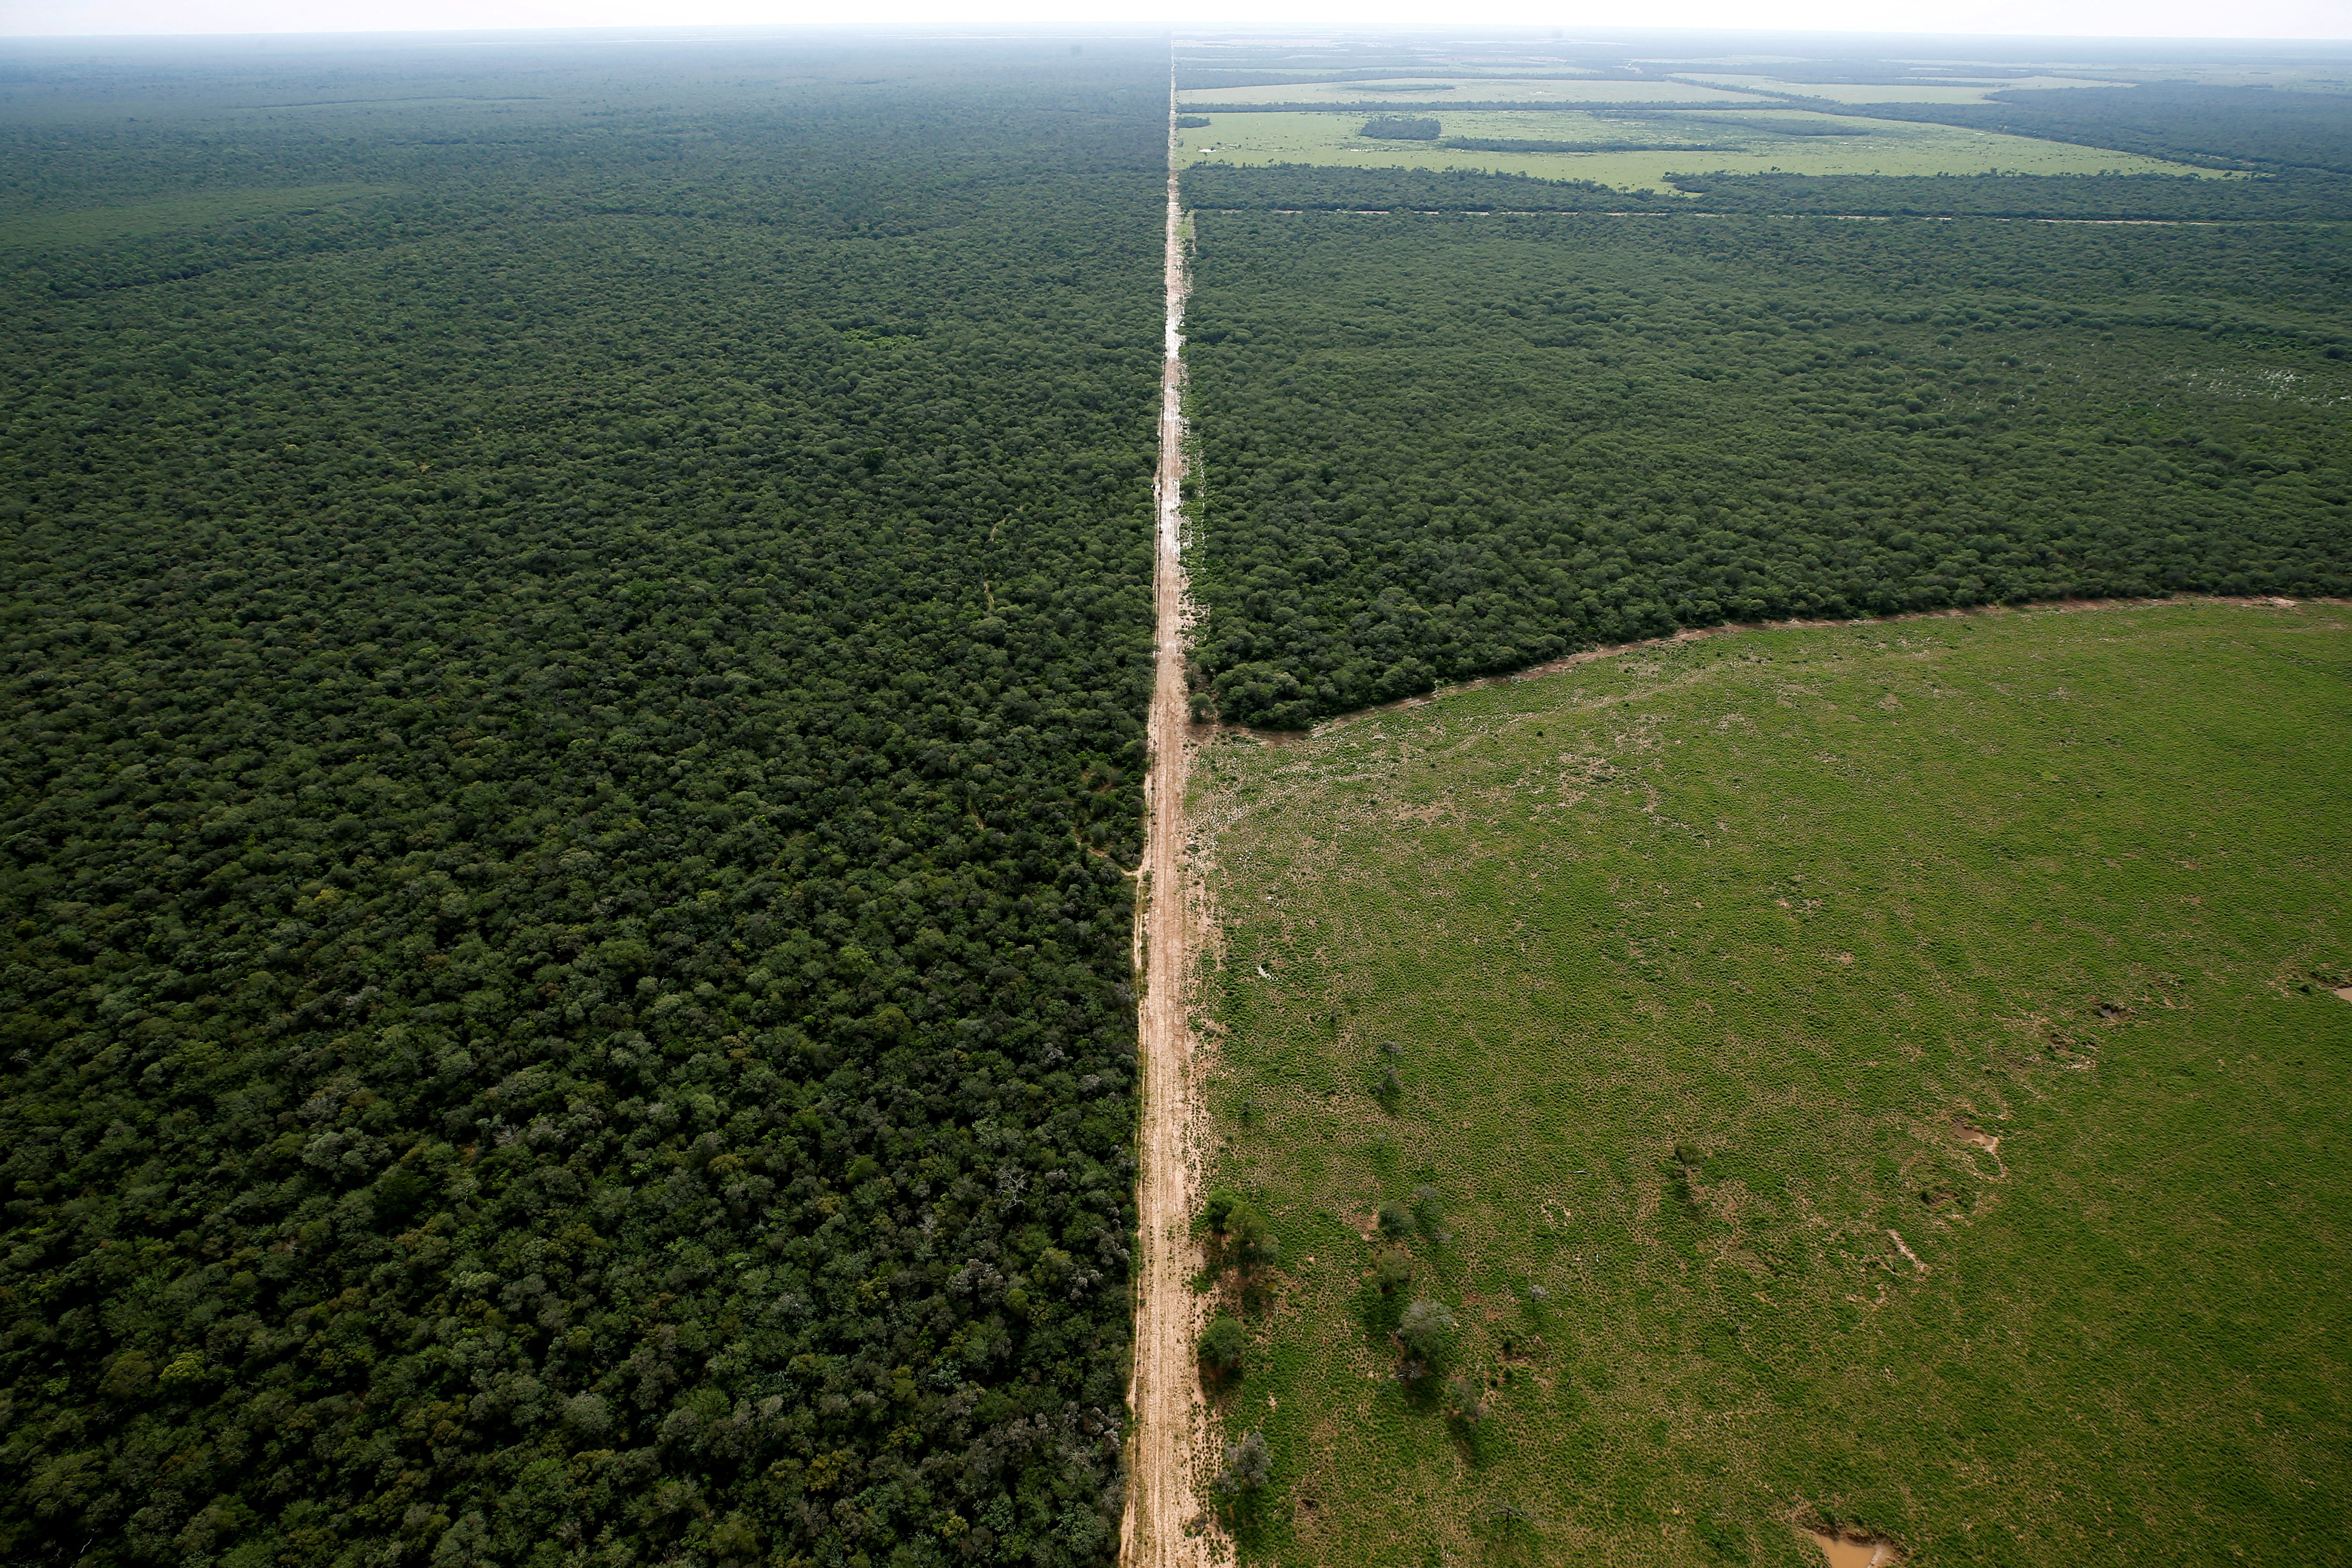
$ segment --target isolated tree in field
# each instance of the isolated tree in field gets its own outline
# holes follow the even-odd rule
[[[1222,1235],[1231,1216],[1236,1208],[1244,1206],[1244,1200],[1230,1189],[1214,1189],[1207,1195],[1203,1207],[1202,1220],[1205,1227],[1211,1233]]]
[[[1226,1189],[1212,1193],[1204,1205],[1203,1221],[1227,1260],[1244,1270],[1271,1267],[1279,1260],[1280,1246],[1263,1213],[1256,1207]]]
[[[1433,1186],[1423,1185],[1416,1187],[1412,1197],[1412,1212],[1415,1222],[1423,1231],[1440,1242],[1451,1239],[1450,1233],[1443,1228],[1443,1208],[1437,1191]]]
[[[1252,1430],[1238,1442],[1225,1445],[1223,1467],[1213,1483],[1215,1493],[1233,1500],[1261,1490],[1267,1484],[1271,1475],[1271,1452],[1262,1431]]]
[[[1240,1322],[1230,1315],[1219,1314],[1203,1332],[1198,1343],[1199,1357],[1204,1367],[1214,1376],[1221,1378],[1232,1375],[1240,1369],[1245,1351],[1245,1333]]]
[[[1445,1398],[1450,1415],[1465,1426],[1475,1427],[1484,1421],[1491,1412],[1484,1390],[1476,1382],[1464,1375],[1457,1375],[1448,1380],[1445,1389]]]
[[[1412,1301],[1403,1314],[1395,1334],[1410,1357],[1419,1362],[1434,1365],[1444,1360],[1457,1325],[1454,1316],[1441,1303],[1425,1297]]]

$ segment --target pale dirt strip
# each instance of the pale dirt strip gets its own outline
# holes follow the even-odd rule
[[[1149,718],[1148,821],[1143,888],[1144,972],[1140,1014],[1141,1098],[1138,1197],[1140,1262],[1130,1403],[1134,1425],[1120,1559],[1128,1568],[1205,1568],[1213,1556],[1196,1484],[1207,1433],[1193,1361],[1195,1303],[1190,1281],[1197,1265],[1189,1230],[1192,1212],[1191,1039],[1182,999],[1189,969],[1183,854],[1188,725],[1185,656],[1186,599],[1181,547],[1183,452],[1181,325],[1187,287],[1171,82],[1164,275],[1166,318],[1156,489],[1155,684]]]

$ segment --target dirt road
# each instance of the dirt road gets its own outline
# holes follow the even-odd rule
[[[1183,1005],[1189,941],[1182,852],[1189,711],[1185,682],[1186,594],[1181,549],[1183,452],[1181,332],[1186,280],[1171,92],[1165,265],[1166,317],[1157,493],[1155,594],[1157,630],[1155,685],[1150,713],[1144,904],[1144,986],[1140,1019],[1142,1100],[1138,1201],[1141,1261],[1130,1404],[1135,1422],[1120,1560],[1130,1568],[1199,1568],[1209,1561],[1206,1537],[1190,1534],[1187,1526],[1201,1513],[1196,1458],[1204,1440],[1193,1349],[1195,1306],[1189,1279],[1197,1267],[1188,1229],[1192,1214],[1192,1044]]]

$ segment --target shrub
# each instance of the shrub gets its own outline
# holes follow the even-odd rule
[[[1375,1281],[1381,1294],[1391,1294],[1410,1283],[1412,1276],[1412,1266],[1410,1254],[1401,1248],[1381,1249],[1375,1257]]]
[[[1454,1316],[1441,1303],[1424,1297],[1412,1301],[1406,1309],[1396,1333],[1399,1342],[1414,1360],[1433,1364],[1443,1361],[1457,1325]]]
[[[1220,1314],[1202,1331],[1198,1343],[1198,1355],[1203,1365],[1219,1376],[1230,1375],[1240,1368],[1245,1352],[1245,1334],[1243,1325],[1231,1315]]]
[[[1465,1425],[1474,1427],[1484,1421],[1490,1413],[1482,1387],[1468,1377],[1457,1375],[1448,1380],[1445,1389],[1446,1402],[1451,1415]]]
[[[1442,1228],[1444,1215],[1438,1193],[1433,1186],[1423,1185],[1416,1187],[1412,1197],[1412,1213],[1415,1221],[1422,1230],[1441,1240],[1448,1239]]]
[[[1413,1228],[1412,1215],[1403,1205],[1393,1201],[1381,1205],[1376,1222],[1381,1234],[1391,1239],[1399,1239],[1410,1235]]]
[[[1213,1489],[1221,1497],[1234,1498],[1262,1490],[1271,1478],[1271,1452],[1262,1431],[1252,1430],[1238,1442],[1225,1445],[1223,1468],[1214,1480]]]

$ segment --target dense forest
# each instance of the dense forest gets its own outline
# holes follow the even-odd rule
[[[1192,574],[1208,615],[1195,635],[1195,706],[1230,720],[1284,727],[1583,647],[1729,619],[1846,615],[2074,594],[2343,593],[2352,583],[2352,450],[2336,411],[2352,392],[2352,251],[2334,226],[2109,227],[1975,222],[1861,224],[1727,216],[1709,220],[1393,214],[1379,219],[1244,212],[1200,214],[1191,361],[1200,445]]]
[[[1676,174],[1669,180],[1680,195],[1620,190],[1591,181],[1558,181],[1473,170],[1341,167],[1294,164],[1252,167],[1202,163],[1183,175],[1188,202],[1209,211],[1396,210],[1428,212],[1660,212],[1689,216],[1717,213],[1811,214],[1827,216],[1970,216],[2103,222],[2352,222],[2352,180],[2316,175],[2223,181],[2166,175],[1916,175]],[[1446,144],[1504,151],[1624,151],[1625,145],[1494,143],[1459,138]]]
[[[2158,82],[2107,89],[2018,89],[1997,94],[1992,102],[1972,105],[1897,103],[1867,105],[1870,117],[1961,125],[1975,130],[2049,139],[2217,166],[2281,172],[2318,172],[2352,176],[2352,102],[2340,93]],[[1854,107],[1808,99],[1808,107],[1851,113]]]
[[[1104,1562],[1121,1498],[1134,1034],[1129,953],[1147,656],[1165,56],[1091,44],[846,47],[687,48],[625,69],[608,54],[299,61],[276,68],[18,62],[6,200],[5,551],[0,1145],[7,1183],[0,1293],[0,1549],[11,1561],[99,1563]],[[238,105],[382,101],[396,88],[447,102],[259,113]],[[92,216],[139,230],[83,243]]]

